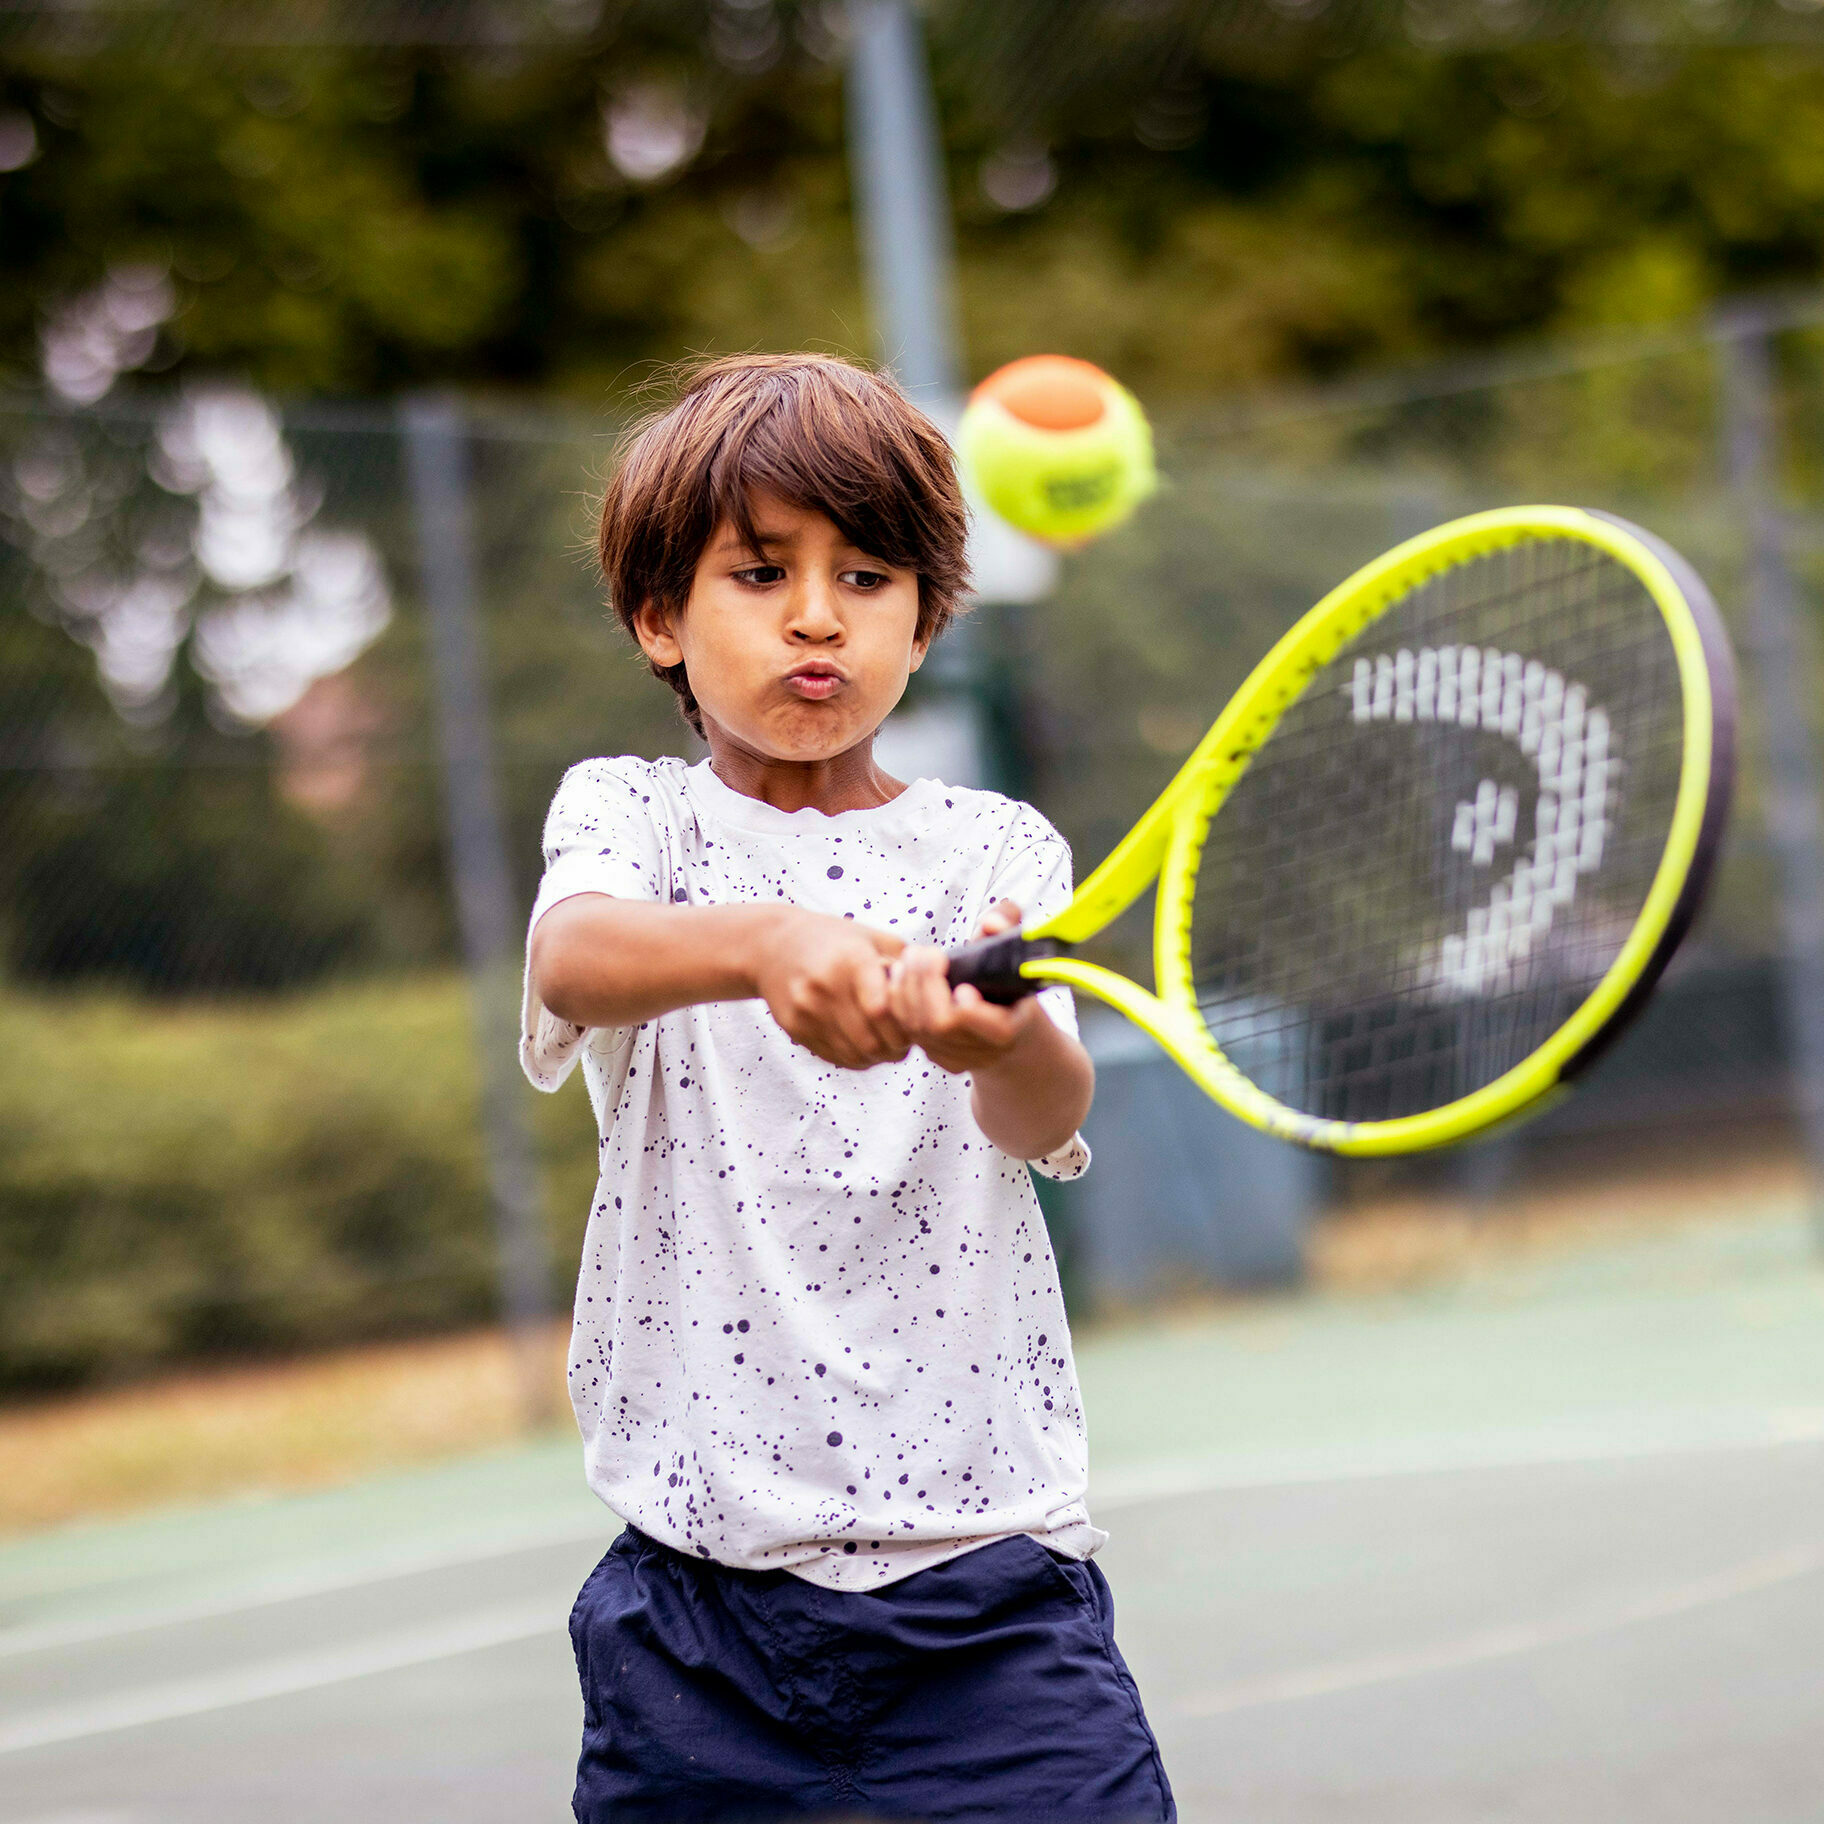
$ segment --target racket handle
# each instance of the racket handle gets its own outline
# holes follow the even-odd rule
[[[1038,992],[1045,984],[1025,978],[1018,972],[1023,961],[1058,956],[1066,947],[1056,939],[1027,939],[1017,931],[978,940],[948,952],[948,978],[953,988],[967,983],[977,988],[987,1002],[1007,1006]]]

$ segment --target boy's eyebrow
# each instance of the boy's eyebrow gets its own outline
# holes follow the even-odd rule
[[[757,545],[762,553],[770,548],[783,546],[788,547],[796,543],[795,534],[780,530],[770,530],[761,526],[754,526],[754,544],[750,542],[736,525],[726,524],[719,533],[714,546],[717,551],[752,551]]]
[[[755,554],[755,545],[750,545],[736,525],[726,523],[710,548],[716,555],[729,554]],[[758,524],[753,529],[759,556],[778,548],[790,549],[798,543],[798,535],[795,531],[771,530]],[[887,560],[882,559],[861,545],[850,543],[847,547],[860,558],[886,566]]]

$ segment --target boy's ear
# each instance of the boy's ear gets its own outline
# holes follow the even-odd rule
[[[917,672],[923,664],[931,643],[930,637],[914,640],[911,653],[909,672]]]
[[[682,652],[673,632],[673,617],[671,611],[660,603],[648,599],[633,614],[633,632],[650,661],[662,667],[669,668],[684,662]]]

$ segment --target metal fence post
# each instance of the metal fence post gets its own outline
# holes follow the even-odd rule
[[[909,0],[856,0],[849,8],[850,39],[846,115],[857,230],[879,353],[911,398],[952,433],[959,413],[964,370],[959,351],[950,212],[940,139],[919,21]],[[975,616],[954,623],[927,663],[925,680],[963,713],[965,741],[981,777],[953,782],[1019,789],[996,726],[994,687],[986,638]],[[1001,592],[983,563],[980,536],[971,541],[979,592],[985,607]]]
[[[1724,465],[1737,500],[1747,543],[1750,644],[1765,724],[1769,798],[1766,822],[1779,869],[1783,1007],[1795,1100],[1809,1172],[1811,1216],[1820,1249],[1824,1247],[1824,826],[1816,745],[1806,705],[1806,692],[1817,675],[1814,639],[1788,558],[1785,527],[1778,499],[1774,373],[1768,323],[1752,309],[1724,313],[1717,320]]]
[[[851,41],[847,103],[848,133],[860,240],[881,353],[909,394],[927,409],[947,403],[961,390],[950,224],[940,144],[918,21],[907,0],[858,0],[849,10]]]
[[[483,1133],[499,1252],[502,1311],[514,1345],[521,1413],[528,1424],[551,1418],[556,1404],[543,1356],[541,1331],[550,1313],[550,1268],[537,1163],[524,1112],[516,1057],[519,1022],[520,915],[514,899],[499,805],[475,586],[467,437],[460,402],[446,394],[424,394],[403,401],[401,415],[427,617],[456,908],[469,978],[480,1065]]]

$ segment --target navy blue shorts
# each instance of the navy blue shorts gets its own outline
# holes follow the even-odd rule
[[[619,1537],[582,1588],[569,1622],[584,1698],[584,1730],[574,1807],[579,1824],[653,1824],[793,1818],[1021,1820],[1021,1824],[1171,1824],[1176,1810],[1136,1687],[1112,1637],[1112,1598],[1095,1565],[1058,1558],[1029,1537],[1006,1538],[872,1592],[833,1592],[781,1571],[747,1572],[679,1554],[630,1528]]]

